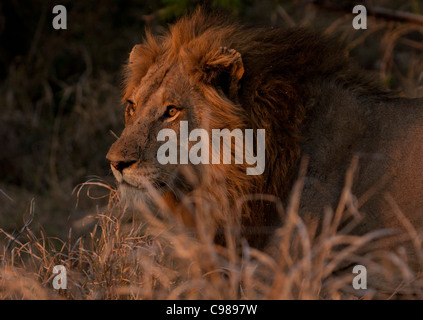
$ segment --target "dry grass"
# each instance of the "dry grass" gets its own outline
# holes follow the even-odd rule
[[[109,207],[95,214],[95,224],[87,236],[72,240],[70,228],[67,241],[43,236],[37,237],[30,229],[32,211],[27,222],[18,235],[13,236],[1,230],[9,238],[0,273],[0,299],[57,299],[61,298],[74,299],[350,299],[423,298],[423,283],[408,265],[406,258],[400,248],[396,251],[367,251],[362,249],[377,245],[378,240],[390,234],[390,230],[378,230],[361,237],[350,235],[351,223],[341,228],[341,222],[348,217],[355,216],[352,224],[358,223],[361,215],[357,206],[360,201],[355,199],[351,192],[352,181],[357,163],[355,159],[346,175],[346,183],[337,208],[326,208],[321,233],[316,234],[313,226],[307,224],[297,215],[306,169],[305,162],[293,190],[290,201],[285,209],[279,206],[285,216],[285,223],[276,231],[272,246],[267,250],[262,251],[251,247],[231,229],[225,230],[227,246],[219,246],[213,243],[212,233],[207,231],[207,221],[200,219],[194,230],[188,230],[173,219],[172,213],[161,204],[161,212],[144,212],[142,221],[120,207],[117,193],[109,185],[96,181],[81,187],[102,186],[110,191]],[[368,271],[368,290],[356,290],[351,286],[354,275],[348,266],[365,265]],[[53,267],[59,263],[67,268],[68,289],[63,290],[52,289]],[[399,211],[398,218],[406,225],[415,245],[416,252],[422,256],[421,242],[416,236],[416,232]],[[212,205],[201,199],[198,214],[206,216]]]

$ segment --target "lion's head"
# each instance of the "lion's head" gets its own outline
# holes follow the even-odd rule
[[[145,202],[151,198],[151,191],[160,195],[171,193],[179,199],[185,194],[204,182],[206,175],[209,194],[215,194],[221,201],[222,197],[234,199],[250,185],[260,186],[253,181],[261,178],[246,175],[245,164],[235,164],[235,160],[228,164],[212,164],[212,129],[225,129],[229,131],[251,127],[251,123],[246,116],[246,110],[239,105],[239,90],[244,71],[244,67],[241,54],[234,49],[222,46],[222,40],[213,36],[217,32],[213,28],[202,30],[199,21],[185,20],[176,25],[166,37],[156,38],[148,34],[145,43],[137,45],[132,49],[126,69],[126,78],[123,101],[126,105],[125,118],[125,127],[120,137],[110,148],[107,158],[111,163],[111,168],[118,183],[121,199],[130,204]],[[190,141],[186,147],[181,140],[181,123],[186,122],[190,131],[197,128],[205,129],[210,140],[210,165],[194,164],[181,158],[185,147],[191,148],[194,142]],[[177,135],[178,163],[161,163],[158,158],[161,146],[167,141],[160,133],[170,129]],[[218,220],[226,220],[225,214],[220,211]],[[217,187],[218,181],[225,181],[225,187]],[[232,148],[231,157],[235,156]],[[227,28],[227,32],[235,31]],[[230,143],[235,144],[234,138]]]
[[[304,121],[307,107],[314,100],[305,98],[309,95],[309,85],[327,81],[330,74],[337,82],[348,81],[354,82],[354,78],[340,77],[340,73],[350,67],[340,47],[333,44],[330,40],[303,29],[249,28],[214,15],[206,15],[199,11],[192,15],[182,18],[163,35],[155,37],[148,32],[144,43],[134,46],[125,70],[125,84],[123,101],[126,105],[125,128],[120,137],[112,146],[107,156],[111,163],[112,170],[119,184],[121,198],[128,203],[147,202],[152,192],[161,196],[171,194],[178,200],[198,187],[206,185],[206,195],[212,199],[211,203],[221,205],[212,218],[219,223],[243,219],[242,224],[257,227],[276,224],[274,220],[280,218],[279,213],[275,214],[275,203],[268,203],[257,195],[269,194],[282,201],[288,198],[300,156],[300,145],[303,140],[301,129]],[[180,126],[183,121],[188,121],[189,130],[200,128],[205,129],[210,139],[214,129],[265,131],[265,169],[260,175],[246,175],[246,162],[235,162],[235,148],[231,148],[232,164],[220,164],[199,165],[183,162],[163,164],[157,159],[165,140],[159,133],[170,129],[175,132],[179,144],[178,151],[187,147],[180,145]],[[250,202],[240,212],[233,210],[235,202],[246,199]],[[358,93],[362,86],[356,85]]]

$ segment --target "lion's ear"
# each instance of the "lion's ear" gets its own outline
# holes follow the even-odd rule
[[[244,73],[244,67],[240,53],[233,49],[229,49],[225,47],[221,47],[221,48],[207,55],[203,69],[205,71],[208,82],[214,86],[220,88],[231,100],[237,100],[237,95],[239,88],[239,83]]]
[[[129,57],[129,64],[133,64],[138,55],[138,52],[141,46],[138,44],[134,46],[131,51]]]

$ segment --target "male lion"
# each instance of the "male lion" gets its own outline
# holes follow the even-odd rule
[[[128,204],[150,203],[152,192],[161,196],[172,206],[186,207],[180,213],[185,224],[192,225],[199,219],[196,211],[181,203],[184,197],[193,193],[200,185],[210,201],[220,209],[213,211],[211,221],[218,227],[230,223],[241,223],[246,236],[252,245],[262,245],[264,227],[280,225],[276,197],[285,205],[298,171],[300,159],[306,154],[309,158],[306,178],[301,200],[300,215],[321,221],[322,209],[327,205],[336,206],[345,182],[345,173],[355,155],[359,160],[352,191],[362,201],[360,209],[366,216],[354,231],[359,234],[386,227],[399,229],[404,228],[394,213],[399,207],[416,228],[423,224],[423,100],[399,98],[388,92],[354,65],[344,54],[343,49],[333,40],[306,29],[252,28],[229,22],[215,15],[206,15],[199,10],[192,15],[183,18],[171,27],[168,33],[155,37],[148,33],[145,42],[133,47],[126,70],[126,79],[123,100],[126,104],[125,127],[120,137],[111,147],[107,157],[118,183],[121,197]],[[173,129],[178,135],[181,120],[188,121],[190,130],[203,127],[212,135],[212,129],[265,129],[265,172],[260,175],[246,175],[246,164],[159,164],[157,157],[158,150],[164,142],[156,139],[160,130],[166,128]],[[236,209],[240,199],[247,199],[241,211]]]

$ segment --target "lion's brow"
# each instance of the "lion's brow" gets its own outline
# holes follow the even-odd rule
[[[170,66],[164,67],[159,66],[156,70],[158,71],[151,73],[155,75],[150,78],[145,80],[150,80],[150,84],[148,87],[147,91],[143,94],[143,98],[141,102],[141,105],[145,105],[153,93],[157,91],[161,86],[166,76],[170,70]],[[158,70],[162,69],[162,73]]]

